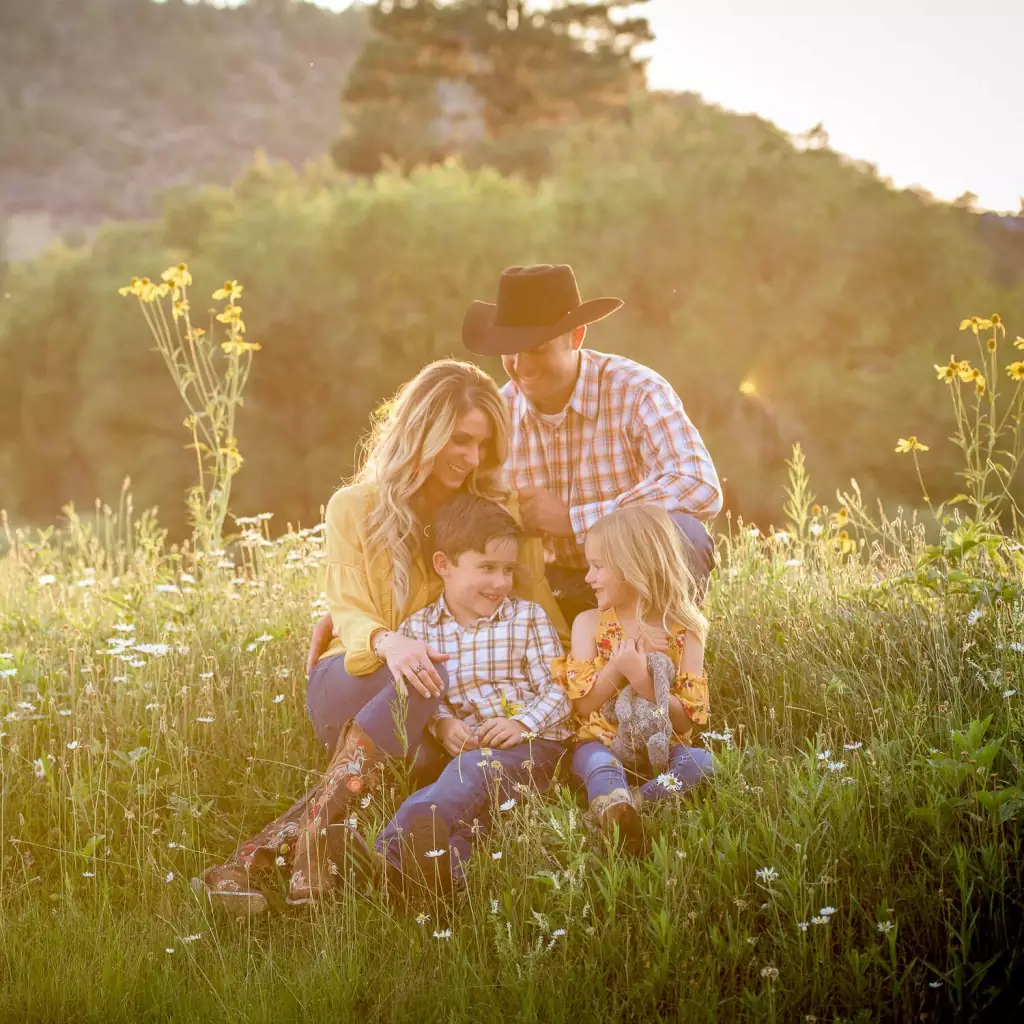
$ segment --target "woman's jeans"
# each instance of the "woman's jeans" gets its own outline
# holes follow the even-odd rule
[[[317,736],[332,753],[336,746],[341,729],[353,718],[370,737],[381,752],[393,757],[404,756],[412,766],[413,783],[417,788],[435,780],[448,759],[440,745],[425,728],[438,707],[439,698],[425,698],[410,687],[404,702],[399,701],[390,671],[384,666],[368,676],[353,676],[345,670],[343,653],[320,659],[310,675],[307,688],[307,706],[310,719]],[[438,664],[437,670],[446,687],[448,683],[447,668]],[[405,722],[402,730],[398,709],[404,703]]]
[[[620,759],[600,741],[584,741],[575,748],[572,758],[572,772],[586,786],[588,803],[593,804],[597,797],[600,805],[617,790],[629,794],[630,777],[642,782],[641,793],[645,801],[658,801],[692,788],[714,772],[712,755],[708,750],[679,744],[670,746],[668,769],[663,774],[646,780],[624,767]]]
[[[344,656],[338,655],[321,659],[310,675],[307,693],[309,714],[317,735],[333,754],[343,727],[353,719],[369,737],[378,751],[392,757],[404,757],[412,766],[410,774],[414,789],[435,781],[448,759],[442,749],[425,729],[437,708],[440,697],[425,698],[411,689],[404,698],[400,698],[386,666],[369,676],[352,676],[344,670]],[[253,837],[240,844],[226,863],[253,872],[272,870],[286,846],[294,847],[309,803],[319,791],[319,782],[282,814]],[[437,667],[446,688],[449,674],[444,666]]]

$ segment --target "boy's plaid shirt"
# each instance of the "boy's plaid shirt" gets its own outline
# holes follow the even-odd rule
[[[601,517],[622,505],[648,503],[710,521],[723,507],[719,478],[702,438],[686,414],[681,401],[669,383],[656,372],[628,358],[582,349],[579,378],[564,416],[541,418],[511,380],[503,388],[512,422],[507,468],[513,488],[536,487],[547,488],[568,504],[575,538],[546,538],[547,560],[568,567],[585,568],[583,546],[588,529]]]
[[[447,656],[449,683],[446,697],[441,701],[435,718],[457,717],[472,727],[481,725],[487,718],[504,717],[515,719],[543,739],[566,740],[572,733],[569,722],[571,712],[563,689],[551,679],[551,660],[565,655],[559,638],[545,611],[538,604],[508,596],[492,615],[464,628],[457,623],[443,597],[405,620],[398,631],[429,644]]]

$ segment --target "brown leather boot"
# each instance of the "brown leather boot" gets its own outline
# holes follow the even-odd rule
[[[646,849],[646,839],[641,818],[629,789],[617,789],[604,796],[595,798],[591,803],[591,809],[602,829],[611,839],[617,836],[625,851],[631,855],[642,855]]]
[[[253,885],[248,871],[242,867],[229,863],[208,868],[202,873],[201,882],[211,904],[215,909],[224,911],[235,916],[251,915],[255,916],[265,914],[269,908],[269,903],[265,894]]]
[[[372,740],[353,719],[341,733],[334,755],[309,803],[296,844],[292,874],[287,901],[292,905],[309,903],[327,894],[335,886],[338,870],[330,859],[326,837],[326,829],[345,815],[353,802],[376,781],[377,750]]]

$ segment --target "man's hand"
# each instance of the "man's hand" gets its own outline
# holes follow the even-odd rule
[[[453,758],[458,757],[464,750],[473,749],[479,746],[477,739],[463,720],[445,717],[438,720],[435,729],[436,737],[448,754]]]
[[[529,532],[538,533],[556,537],[574,537],[575,535],[570,516],[569,507],[554,494],[546,489],[537,487],[527,487],[518,490],[519,503],[524,525]]]
[[[504,749],[512,747],[524,741],[525,734],[530,731],[527,726],[517,720],[500,717],[495,717],[485,721],[478,731],[476,737],[477,745],[481,747],[491,747],[497,749]]]
[[[333,622],[330,614],[325,614],[317,623],[312,634],[306,665],[308,675],[310,674],[322,655],[327,651],[333,637]]]

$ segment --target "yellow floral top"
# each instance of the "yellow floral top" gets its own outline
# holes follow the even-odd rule
[[[576,660],[570,656],[554,659],[552,665],[553,678],[564,688],[571,702],[587,694],[618,645],[625,637],[625,632],[613,608],[600,613],[596,637],[597,656],[591,660]],[[679,669],[685,638],[685,630],[679,629],[670,635],[667,654],[677,668],[677,674],[670,691],[679,699],[692,723],[703,726],[708,720],[708,688],[706,675],[696,676]],[[591,712],[585,721],[576,716],[578,726],[577,740],[598,740],[609,746],[617,733],[617,723],[609,718],[615,698],[614,694],[601,709]],[[684,735],[674,737],[677,742],[687,742],[692,734],[692,728]]]

